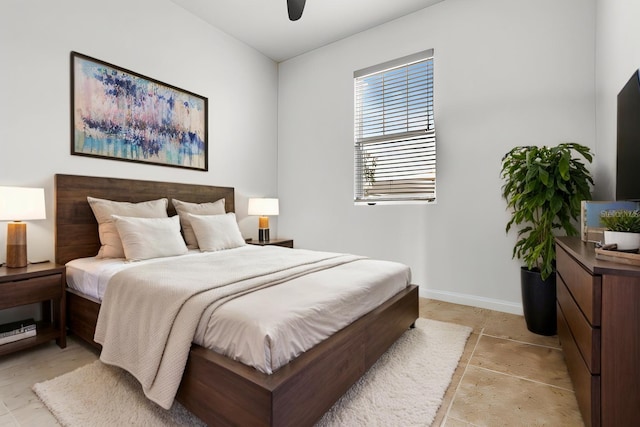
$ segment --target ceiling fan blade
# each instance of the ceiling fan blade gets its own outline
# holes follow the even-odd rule
[[[297,21],[302,15],[306,1],[307,0],[287,0],[287,3],[289,18],[292,21]]]

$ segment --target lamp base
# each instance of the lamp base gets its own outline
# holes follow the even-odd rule
[[[270,241],[269,230],[268,228],[259,228],[258,232],[259,234],[259,241],[261,242]]]
[[[22,222],[10,222],[7,227],[6,266],[10,268],[18,268],[27,266],[27,249],[26,228],[26,224]]]

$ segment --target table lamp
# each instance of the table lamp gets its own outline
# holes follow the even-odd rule
[[[279,215],[279,204],[277,198],[250,198],[248,202],[248,215],[255,215],[259,216],[259,229],[258,227],[259,239],[261,242],[270,240],[269,231],[269,215]]]
[[[7,228],[6,266],[11,268],[24,267],[27,265],[27,249],[26,226],[22,221],[27,220],[35,220],[46,219],[44,188],[8,187],[0,186],[0,221],[10,221]]]

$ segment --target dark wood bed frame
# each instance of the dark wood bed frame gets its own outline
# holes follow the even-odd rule
[[[412,285],[388,300],[380,306],[270,375],[264,374],[252,368],[197,345],[192,346],[177,398],[183,405],[209,425],[274,426],[300,426],[313,425],[378,359],[418,318],[418,289]],[[56,262],[62,264],[79,257],[95,256],[99,248],[98,227],[86,197],[89,196],[119,201],[139,202],[164,197],[199,203],[217,200],[224,197],[227,212],[234,212],[234,188],[187,184],[57,174],[55,178],[55,238]],[[67,306],[68,310],[67,324],[71,332],[94,346],[99,346],[93,339],[100,303],[76,291],[68,290]],[[174,215],[175,211],[170,200],[169,214]]]

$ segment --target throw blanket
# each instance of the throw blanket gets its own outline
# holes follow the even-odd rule
[[[169,258],[165,261],[137,266],[117,273],[110,281],[101,304],[94,340],[104,346],[100,358],[103,362],[123,368],[137,378],[148,398],[166,409],[171,407],[181,380],[197,325],[205,309],[213,304],[220,305],[232,298],[306,274],[361,259],[350,255],[271,247],[247,247],[215,253]]]

